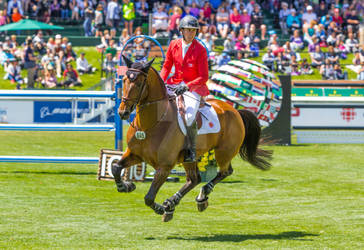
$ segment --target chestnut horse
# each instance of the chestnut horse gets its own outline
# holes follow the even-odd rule
[[[150,207],[158,214],[163,215],[163,221],[172,220],[175,207],[186,194],[202,181],[196,163],[183,163],[185,137],[179,128],[177,117],[177,109],[175,99],[168,96],[165,84],[155,69],[151,65],[154,59],[146,63],[138,62],[134,63],[124,56],[128,70],[123,79],[123,92],[122,101],[118,109],[121,119],[128,119],[132,111],[136,108],[136,116],[127,133],[127,147],[120,161],[112,166],[112,172],[119,192],[132,192],[136,186],[131,182],[123,181],[120,176],[122,170],[143,161],[149,164],[156,170],[153,181],[149,190],[145,197],[145,204]],[[231,105],[219,100],[209,99],[208,103],[216,110],[221,126],[220,133],[198,135],[197,142],[197,157],[214,148],[216,160],[219,168],[218,175],[202,187],[200,192],[196,199],[199,211],[205,210],[208,205],[208,197],[215,185],[228,176],[232,174],[233,170],[231,164],[233,157],[238,154],[258,169],[265,170],[269,169],[272,152],[258,148],[261,130],[258,119],[250,111],[234,109]],[[155,202],[156,195],[173,168],[178,163],[182,163],[186,173],[186,183],[181,189],[161,205]]]

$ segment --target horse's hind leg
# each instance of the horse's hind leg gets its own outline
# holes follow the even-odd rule
[[[208,195],[212,192],[215,185],[233,173],[233,170],[231,164],[229,164],[229,166],[227,170],[226,171],[222,171],[220,170],[215,178],[210,181],[205,185],[202,187],[199,194],[196,198],[197,206],[199,211],[201,212],[205,210],[208,206]]]
[[[125,153],[123,155],[121,160],[117,163],[112,165],[112,172],[114,177],[118,192],[130,192],[134,191],[136,187],[134,183],[130,182],[123,181],[121,177],[121,173],[122,169],[127,168],[141,162],[141,159],[135,155],[131,153],[129,149],[127,149]]]
[[[186,182],[182,188],[178,191],[171,197],[170,198],[165,200],[163,204],[165,211],[163,217],[163,221],[166,222],[170,221],[173,217],[173,213],[176,205],[178,205],[181,199],[191,190],[201,182],[201,178],[199,172],[198,173],[197,163],[195,162],[193,163],[184,163],[184,167],[186,172]]]

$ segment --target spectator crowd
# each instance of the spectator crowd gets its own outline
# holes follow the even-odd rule
[[[171,1],[121,0],[12,0],[8,1],[0,0],[0,26],[12,22],[16,22],[27,17],[46,22],[67,22],[72,21],[83,23],[84,35],[100,37],[102,42],[97,48],[105,49],[106,55],[102,66],[104,71],[111,74],[115,71],[117,48],[123,46],[131,36],[143,34],[143,28],[151,16],[151,35],[157,38],[164,37],[169,42],[180,35],[178,29],[179,20],[186,15],[192,15],[197,18],[201,27],[198,36],[210,51],[210,61],[212,65],[221,66],[233,58],[245,58],[262,56],[262,61],[273,71],[295,75],[312,74],[314,68],[321,73],[323,79],[347,79],[348,75],[340,61],[347,59],[348,55],[353,55],[353,62],[347,68],[356,72],[359,79],[364,80],[364,34],[363,27],[364,1],[358,0],[295,1],[264,0],[260,1],[234,0],[177,0]],[[38,32],[35,36],[26,40],[23,52],[17,45],[13,37],[7,37],[1,46],[1,62],[7,73],[6,78],[18,83],[24,80],[13,75],[22,67],[28,69],[28,86],[31,87],[41,74],[43,85],[50,87],[59,85],[56,79],[64,75],[62,85],[75,86],[82,84],[77,73],[90,73],[95,69],[87,63],[84,54],[76,55],[67,39],[58,35],[49,38],[47,42],[42,40],[42,32]],[[144,58],[148,44],[139,43],[136,38],[131,52],[137,60]],[[218,39],[222,41],[222,54],[215,53]],[[72,68],[72,61],[78,62],[76,70]],[[73,81],[68,80],[72,75]],[[34,51],[38,56],[34,57]]]

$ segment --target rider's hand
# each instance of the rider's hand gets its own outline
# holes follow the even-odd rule
[[[183,82],[179,84],[175,89],[175,93],[178,97],[178,95],[181,95],[185,92],[189,90],[189,87]]]

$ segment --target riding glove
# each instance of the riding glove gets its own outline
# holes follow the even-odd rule
[[[175,91],[174,91],[177,96],[180,95],[181,95],[185,92],[189,90],[189,87],[183,82],[181,82],[175,89]]]

